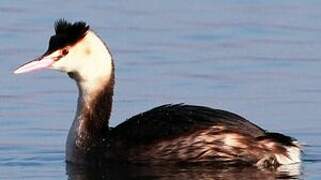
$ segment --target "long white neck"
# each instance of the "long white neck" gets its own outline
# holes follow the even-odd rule
[[[76,80],[79,91],[78,103],[75,118],[69,131],[66,146],[66,155],[67,161],[79,161],[79,156],[83,156],[83,154],[94,150],[104,139],[108,130],[108,123],[112,108],[112,101],[114,81],[114,71],[112,58],[105,45],[93,32],[89,32],[84,39],[86,47],[78,47],[76,48],[87,49],[90,53],[85,61],[82,61],[83,64],[79,66],[77,72],[69,73],[70,77]]]

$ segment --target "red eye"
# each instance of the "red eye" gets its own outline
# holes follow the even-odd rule
[[[63,49],[62,52],[63,57],[64,56],[68,54],[70,52],[66,49]]]

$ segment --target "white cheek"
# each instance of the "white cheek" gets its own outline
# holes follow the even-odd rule
[[[58,61],[51,65],[50,69],[52,69],[64,72],[70,72],[74,70],[75,69],[77,68],[73,66],[75,66],[75,65],[69,62],[68,63],[68,59],[63,58],[59,60]]]
[[[103,43],[94,33],[90,32],[89,31],[83,42],[85,43],[83,43],[78,45],[77,48],[73,49],[75,51],[71,52],[75,55],[76,58],[72,60],[78,61],[74,63],[79,65],[78,66],[73,68],[77,68],[78,72],[82,77],[83,79],[87,80],[91,80],[99,78],[109,78],[109,77],[112,72],[112,61],[111,56],[107,49]],[[90,48],[89,52],[86,51]]]
[[[91,59],[81,60],[81,66],[78,67],[78,71],[82,76],[85,79],[89,79],[87,80],[94,79],[101,77],[109,77],[112,68],[111,65],[108,60],[104,59],[105,60],[99,60],[92,57]]]
[[[68,72],[77,72],[80,76],[82,81],[87,81],[91,84],[95,82],[99,82],[101,80],[108,80],[112,72],[112,59],[111,55],[104,44],[100,38],[96,36],[93,32],[89,31],[85,37],[81,41],[74,45],[70,47],[69,52],[66,56],[57,61],[53,64],[52,64],[51,68],[59,71]]]

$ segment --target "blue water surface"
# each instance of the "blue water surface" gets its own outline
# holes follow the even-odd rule
[[[116,86],[111,125],[115,126],[131,116],[155,106],[167,103],[186,103],[211,106],[232,111],[271,131],[281,132],[295,137],[305,145],[302,166],[297,168],[298,179],[321,179],[321,51],[321,2],[316,0],[305,1],[295,0],[278,1],[274,0],[228,0],[218,1],[206,0],[202,1],[182,0],[175,1],[165,0],[161,1],[147,0],[123,1],[31,0],[27,1],[9,0],[0,0],[0,170],[0,179],[135,179],[276,179],[280,177],[272,172],[248,168],[243,169],[227,168],[222,170],[206,167],[167,167],[151,168],[141,167],[129,168],[117,167],[106,170],[79,169],[67,166],[64,161],[64,146],[67,133],[75,112],[77,93],[76,86],[66,75],[51,71],[45,71],[18,76],[11,74],[15,67],[42,54],[47,48],[49,36],[53,34],[53,23],[59,18],[63,17],[71,21],[84,20],[107,42],[114,56],[116,68]]]

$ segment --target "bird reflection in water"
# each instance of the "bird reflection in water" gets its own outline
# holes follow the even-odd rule
[[[165,180],[169,179],[180,180],[192,179],[203,180],[215,179],[222,180],[246,180],[250,179],[263,180],[267,180],[286,179],[290,180],[301,179],[302,172],[300,164],[286,165],[281,166],[276,169],[262,169],[252,166],[224,166],[202,165],[191,165],[169,166],[139,166],[117,165],[102,167],[87,167],[74,165],[66,163],[66,169],[69,180],[87,180],[106,179],[110,180],[129,179],[156,179]]]

